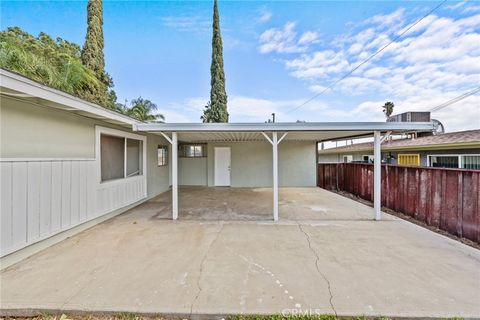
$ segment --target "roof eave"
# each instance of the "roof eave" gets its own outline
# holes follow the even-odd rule
[[[139,121],[114,111],[84,100],[59,90],[47,86],[10,71],[0,68],[1,87],[20,92],[29,96],[46,100],[68,107],[70,112],[72,108],[85,114],[90,114],[98,118],[116,122],[129,126],[142,123]]]
[[[408,123],[376,122],[314,122],[298,123],[293,123],[140,123],[133,126],[133,130],[156,132],[267,132],[278,131],[287,132],[294,131],[298,132],[307,131],[363,131],[367,132],[380,131],[384,132],[391,131],[395,132],[416,131],[432,131],[434,127],[433,123],[427,122]]]

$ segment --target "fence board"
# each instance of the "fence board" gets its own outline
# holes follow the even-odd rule
[[[449,169],[414,167],[388,166],[383,165],[382,170],[382,205],[394,210],[402,212],[414,218],[431,226],[437,227],[454,235],[461,236],[480,243],[480,170]],[[328,190],[339,190],[348,192],[367,200],[373,201],[373,165],[369,164],[343,163],[335,164],[318,164],[317,177],[317,185]]]

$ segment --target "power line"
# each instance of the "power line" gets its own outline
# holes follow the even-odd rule
[[[434,112],[442,109],[450,105],[458,102],[476,93],[480,92],[480,87],[478,87],[474,89],[465,93],[450,100],[446,102],[436,106],[429,110],[430,112]]]
[[[293,109],[287,112],[288,113],[292,112],[302,107],[318,97],[352,74],[354,72],[366,63],[368,62],[384,50],[401,37],[420,22],[431,14],[444,4],[448,0],[444,0],[440,3],[421,18],[417,20],[411,25],[398,35],[394,39],[363,61],[350,71],[327,87],[323,89],[323,90],[312,97]]]

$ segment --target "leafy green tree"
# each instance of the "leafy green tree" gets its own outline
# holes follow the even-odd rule
[[[384,106],[382,106],[384,114],[385,114],[386,118],[390,117],[392,115],[394,107],[394,103],[389,101],[384,104]]]
[[[80,48],[77,44],[69,42],[60,38],[53,39],[48,35],[42,32],[36,37],[33,36],[17,27],[12,27],[0,32],[0,67],[20,74],[26,77],[46,85],[83,98],[83,92],[88,91],[95,91],[101,84],[93,71],[83,65],[80,59]]]
[[[144,122],[153,121],[158,121],[163,122],[165,119],[162,114],[155,114],[158,108],[156,104],[147,99],[142,99],[144,98],[140,97],[131,101],[131,108],[126,110],[126,114],[140,121],[146,121]]]
[[[225,86],[225,80],[223,56],[222,37],[221,39],[220,23],[217,0],[214,0],[213,26],[212,49],[211,74],[211,82],[210,101],[205,108],[203,116],[200,118],[205,122],[228,122],[227,101],[227,96]]]

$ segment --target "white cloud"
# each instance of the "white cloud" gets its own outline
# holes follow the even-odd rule
[[[301,104],[304,101],[300,99],[288,100],[273,100],[264,98],[235,95],[228,98],[228,106],[229,118],[231,122],[263,122],[269,119],[272,113],[276,113],[276,120],[283,122],[290,122],[298,120],[305,120],[297,113],[292,113],[291,110]],[[192,97],[179,102],[175,102],[159,107],[159,112],[165,115],[166,121],[170,123],[181,122],[200,122],[200,116],[201,116],[208,97]],[[330,106],[318,101],[314,101],[303,109],[308,112],[328,110]]]
[[[266,10],[262,10],[262,12],[260,16],[257,21],[260,23],[264,23],[269,21],[272,18],[273,14],[271,11]]]
[[[270,28],[262,33],[259,38],[259,51],[262,53],[269,53],[273,52],[280,53],[294,53],[305,52],[311,44],[318,42],[318,34],[313,31],[306,31],[299,37],[297,36],[297,32],[295,31],[296,23],[291,21],[286,23],[282,29],[276,28]]]
[[[480,11],[480,5],[469,5],[471,6],[466,6],[462,11],[462,13],[476,12]]]
[[[261,34],[259,39],[260,45],[259,49],[261,53],[277,52],[278,53],[289,53],[300,52],[304,51],[304,48],[298,46],[295,40],[297,34],[294,30],[295,26],[295,22],[287,22],[283,28],[283,29],[272,28],[267,30]]]
[[[201,16],[166,16],[161,18],[163,25],[170,28],[176,29],[183,32],[194,32],[198,33],[205,32],[211,30],[211,20],[205,17]]]
[[[383,27],[389,26],[400,23],[404,20],[404,16],[405,10],[404,8],[400,8],[395,11],[389,14],[381,15],[376,15],[366,20],[367,23],[375,24],[375,25]]]
[[[318,36],[316,32],[310,31],[306,31],[308,32],[303,33],[298,42],[299,45],[304,45],[312,43],[317,41]]]
[[[451,5],[445,6],[445,8],[451,10],[455,10],[463,6],[468,2],[466,1],[462,1]]]
[[[343,120],[369,120],[383,117],[380,107],[385,99],[393,100],[397,106],[396,112],[411,110],[427,110],[467,91],[480,82],[480,14],[473,13],[456,17],[431,15],[425,19],[384,51],[334,87],[334,91],[347,101],[352,99],[356,101],[363,99],[357,106],[351,106],[349,110],[324,110],[326,115]],[[284,61],[287,70],[291,76],[305,81],[311,91],[315,93],[321,92],[394,38],[407,26],[414,22],[419,16],[407,16],[405,10],[401,8],[391,13],[373,16],[360,23],[351,30],[337,36],[321,50],[307,52],[303,50],[291,51],[296,54]],[[433,116],[444,123],[448,131],[480,127],[480,105],[478,99],[464,99],[454,107],[448,107]],[[451,9],[465,8],[469,3],[462,3]],[[282,52],[278,50],[271,50],[270,52]]]

